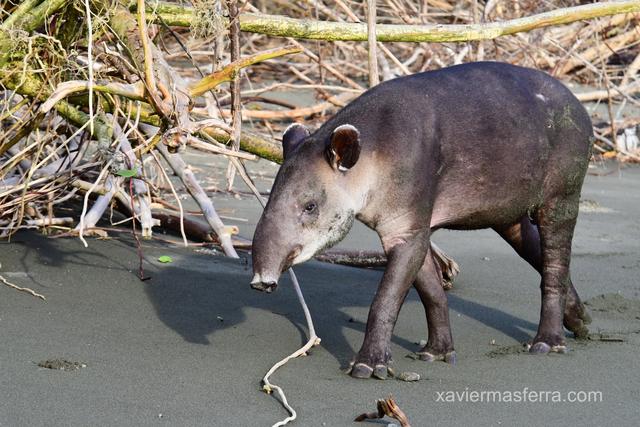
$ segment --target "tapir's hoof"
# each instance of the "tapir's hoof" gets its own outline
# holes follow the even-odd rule
[[[348,372],[352,377],[360,379],[367,379],[372,377],[378,379],[384,380],[393,374],[392,370],[383,364],[379,364],[372,368],[372,367],[364,363],[358,362],[360,363],[353,363],[350,368]]]
[[[586,325],[590,324],[592,323],[592,319],[590,315],[584,306],[583,305],[583,309],[580,315],[580,317]]]
[[[277,287],[277,283],[275,282],[254,282],[256,283],[251,283],[251,287],[256,290],[263,292],[270,293],[274,291]]]
[[[354,363],[350,369],[349,373],[353,378],[366,379],[370,378],[374,372],[373,368],[363,363]]]
[[[385,365],[376,365],[374,368],[372,376],[378,379],[385,380],[389,375],[389,370],[387,366]]]
[[[580,305],[575,305],[571,307],[567,306],[565,310],[563,323],[566,328],[572,332],[573,332],[576,339],[587,339],[589,335],[589,331],[586,325],[590,324],[592,320],[589,314],[581,303]]]
[[[529,349],[528,349],[530,353],[542,354],[549,353],[551,349],[551,346],[543,342],[539,342],[532,345],[530,345]]]
[[[581,327],[571,331],[574,333],[574,337],[579,340],[583,340],[588,339],[589,335],[589,329],[585,326]]]
[[[554,345],[552,346],[544,342],[537,342],[532,345],[528,347],[529,353],[537,354],[558,353],[566,353],[568,350],[566,345]]]
[[[416,353],[419,359],[425,361],[430,362],[439,361],[443,361],[452,365],[456,365],[457,359],[456,352],[452,351],[444,353],[437,353],[430,351],[424,350]]]

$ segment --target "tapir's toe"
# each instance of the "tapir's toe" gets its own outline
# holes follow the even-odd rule
[[[550,346],[544,342],[537,342],[529,347],[529,352],[531,353],[542,354],[549,353],[551,349],[551,346]]]
[[[377,379],[384,380],[393,375],[392,369],[387,365],[382,363],[369,365],[368,363],[358,362],[351,362],[350,368],[348,372],[352,377],[360,379],[376,378]]]
[[[456,351],[443,352],[439,352],[426,348],[416,353],[419,359],[425,361],[430,362],[439,361],[443,361],[452,365],[456,365],[457,361]]]
[[[590,324],[592,320],[584,305],[578,304],[570,305],[568,303],[565,309],[563,322],[565,327],[574,334],[577,339],[586,339],[589,335],[589,331],[586,325]]]
[[[362,379],[366,379],[370,378],[373,374],[374,370],[373,368],[364,363],[354,363],[351,368],[349,373],[352,377]]]
[[[529,353],[536,354],[561,353],[565,353],[569,350],[565,344],[559,344],[551,345],[543,341],[538,341],[529,346]]]
[[[373,372],[372,376],[378,379],[385,380],[389,375],[389,369],[386,365],[380,364],[375,366]]]

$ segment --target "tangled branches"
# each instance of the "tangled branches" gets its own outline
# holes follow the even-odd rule
[[[254,32],[258,23],[272,34],[283,16],[306,23],[355,24],[367,21],[366,2],[346,0],[241,3],[235,22],[243,32],[229,35],[229,5],[219,0],[194,0],[191,5],[154,1],[27,0],[19,3],[5,0],[0,28],[0,81],[3,91],[0,100],[0,236],[6,237],[21,228],[39,224],[80,234],[93,233],[109,207],[140,223],[143,236],[148,238],[157,225],[181,223],[181,230],[193,231],[191,217],[173,199],[181,196],[173,184],[180,183],[199,206],[216,243],[230,256],[236,256],[232,236],[236,229],[225,225],[180,151],[188,146],[230,159],[228,177],[231,186],[237,167],[233,164],[261,157],[274,161],[281,159],[281,148],[274,138],[290,120],[305,120],[313,125],[363,91],[369,74],[367,44],[353,41],[299,41],[294,38],[273,38]],[[543,69],[572,84],[581,99],[591,103],[600,150],[638,160],[637,139],[632,131],[640,120],[625,115],[624,106],[638,104],[640,57],[639,13],[625,13],[497,38],[459,43],[374,43],[381,80],[472,60],[500,60]],[[452,31],[461,26],[513,26],[516,19],[532,21],[540,12],[555,15],[551,3],[559,7],[578,6],[577,0],[503,2],[499,1],[386,0],[377,2],[377,30],[410,25],[443,26]],[[59,219],[60,206],[76,206],[72,224]],[[231,49],[235,36],[238,52]],[[620,7],[634,2],[617,2]]]

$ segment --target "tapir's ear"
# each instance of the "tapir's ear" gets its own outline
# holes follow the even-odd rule
[[[305,126],[301,124],[297,123],[293,123],[284,131],[282,139],[283,153],[283,157],[286,159],[293,151],[304,139],[310,135],[309,129]]]
[[[360,133],[355,127],[349,124],[345,124],[335,128],[331,136],[331,139],[326,152],[327,159],[332,167],[336,170],[345,171],[353,167],[358,160],[361,151],[360,140]]]

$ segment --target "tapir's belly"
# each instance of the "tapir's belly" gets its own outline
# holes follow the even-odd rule
[[[467,230],[486,228],[516,223],[519,219],[526,215],[532,216],[540,202],[539,198],[534,195],[528,195],[517,192],[502,192],[501,196],[482,192],[474,192],[464,187],[451,189],[467,196],[463,198],[456,196],[442,199],[437,201],[431,216],[431,229],[443,228]]]
[[[511,148],[511,155],[505,154],[502,159],[491,158],[487,161],[479,160],[479,153],[473,153],[473,160],[458,156],[456,161],[446,166],[438,185],[431,216],[431,228],[466,229],[479,229],[515,223],[525,215],[531,216],[542,202],[550,180],[545,179],[546,172],[545,163],[535,151],[529,151],[530,157],[523,156],[522,151]]]

